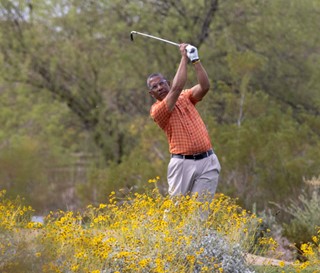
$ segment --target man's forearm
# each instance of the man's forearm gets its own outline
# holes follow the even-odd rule
[[[205,70],[200,61],[199,61],[194,64],[193,65],[196,72],[197,80],[198,80],[198,84],[192,87],[192,97],[199,101],[206,95],[210,87],[210,84],[206,70]]]
[[[172,87],[171,88],[173,91],[181,93],[181,92],[185,85],[187,78],[187,66],[188,60],[186,57],[182,57],[178,68],[172,83]],[[180,92],[179,91],[180,89]]]
[[[209,89],[210,88],[210,84],[208,76],[206,71],[202,65],[200,61],[196,62],[198,63],[193,64],[194,68],[196,72],[198,83],[201,87],[202,91],[206,93]]]
[[[187,78],[187,65],[188,61],[187,57],[183,56],[182,57],[180,63],[174,78],[169,92],[166,98],[167,105],[170,111],[173,109],[176,102],[185,85]]]

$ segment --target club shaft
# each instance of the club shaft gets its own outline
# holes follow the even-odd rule
[[[158,37],[143,33],[135,31],[133,31],[132,30],[131,35],[134,34],[136,34],[148,37],[154,39],[164,42],[174,45],[179,47],[180,45],[177,43],[164,39]]]

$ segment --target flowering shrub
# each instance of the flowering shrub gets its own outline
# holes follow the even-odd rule
[[[143,194],[137,194],[119,207],[112,193],[109,204],[101,204],[97,207],[89,206],[82,215],[63,211],[49,214],[46,220],[45,235],[39,236],[39,255],[42,260],[44,272],[51,272],[57,270],[61,272],[185,272],[251,272],[245,261],[239,242],[235,242],[235,237],[228,240],[224,238],[228,231],[239,231],[252,220],[243,212],[238,213],[239,209],[230,199],[222,195],[210,204],[197,201],[196,197],[183,197],[172,199],[156,194],[149,195]],[[219,216],[228,220],[229,224],[223,223]],[[225,225],[229,225],[228,229]]]
[[[31,212],[34,210],[29,206],[23,206],[22,204],[22,200],[19,196],[14,200],[10,200],[5,197],[7,191],[3,190],[1,191],[0,192],[0,230],[1,232],[5,231],[9,231],[20,226],[22,227],[26,220],[30,218]]]
[[[28,250],[31,246],[30,241],[30,237],[26,236],[26,231],[28,227],[34,228],[37,224],[29,222],[33,209],[29,206],[22,206],[23,198],[18,197],[14,200],[10,200],[6,198],[6,191],[2,190],[0,193],[0,272],[12,272],[7,270],[11,268],[14,268],[16,272],[22,272],[22,270],[28,270],[28,266],[32,261],[27,254]]]
[[[302,272],[304,269],[309,268],[315,268],[319,269],[312,272],[320,272],[320,227],[318,227],[317,235],[313,236],[312,235],[312,240],[311,242],[302,244],[300,248],[302,256],[305,258],[305,262],[297,261],[295,262],[295,266],[297,270],[297,272]]]
[[[199,202],[197,196],[190,196],[175,198],[164,197],[155,191],[149,194],[136,194],[119,205],[116,198],[115,193],[111,193],[109,202],[98,206],[89,206],[81,213],[66,211],[51,212],[46,218],[44,225],[33,223],[14,217],[18,215],[18,211],[27,209],[20,206],[11,206],[9,201],[2,200],[0,214],[1,219],[7,219],[6,227],[11,226],[11,238],[14,243],[9,256],[8,247],[2,238],[1,245],[2,257],[0,263],[0,272],[42,272],[46,273],[57,272],[65,273],[76,272],[106,273],[125,272],[249,272],[255,272],[246,262],[245,254],[252,246],[256,229],[261,220],[236,205],[236,201],[222,194],[216,196],[211,202]],[[277,245],[267,234],[256,242],[260,249],[271,250]]]

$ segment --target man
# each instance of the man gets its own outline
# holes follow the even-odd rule
[[[180,45],[181,60],[172,83],[166,80],[162,74],[158,73],[152,74],[148,77],[147,82],[151,96],[157,100],[151,107],[150,114],[153,119],[166,134],[168,140],[171,157],[168,167],[168,174],[169,194],[172,196],[192,194],[197,193],[201,195],[208,195],[212,198],[216,190],[218,183],[219,173],[221,168],[217,156],[213,153],[211,142],[206,128],[195,106],[207,93],[210,87],[208,76],[198,57],[198,52],[196,47],[184,43]],[[197,77],[198,84],[189,89],[183,90],[187,79],[187,66],[190,58]]]

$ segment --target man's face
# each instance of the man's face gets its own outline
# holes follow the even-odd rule
[[[148,85],[149,87],[149,93],[156,99],[160,101],[161,101],[165,98],[168,93],[170,89],[169,83],[162,77],[160,76],[155,76],[157,77],[152,77],[149,81]]]

